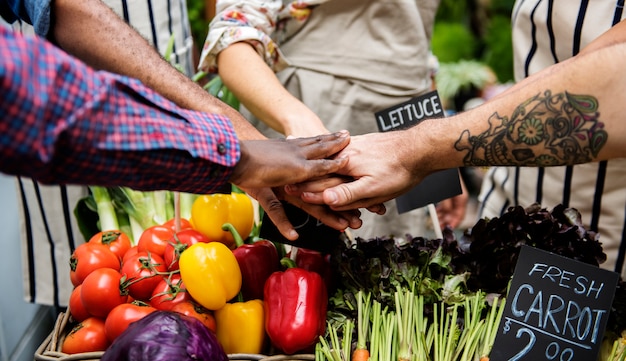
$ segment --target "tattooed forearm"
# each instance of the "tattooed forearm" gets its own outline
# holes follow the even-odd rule
[[[480,134],[472,135],[466,129],[454,145],[457,150],[467,152],[463,162],[467,166],[509,165],[514,166],[550,166],[591,162],[606,143],[608,136],[603,124],[599,119],[598,104],[595,97],[588,95],[576,95],[565,92],[556,94],[547,91],[531,98],[519,105],[510,118],[494,113],[489,119],[489,129]]]

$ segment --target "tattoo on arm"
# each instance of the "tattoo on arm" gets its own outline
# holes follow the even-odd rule
[[[588,95],[578,95],[565,92],[554,94],[550,91],[546,91],[521,103],[510,117],[500,115],[495,112],[488,120],[490,128],[478,135],[472,135],[466,129],[454,145],[457,150],[468,152],[463,161],[466,166],[508,165],[513,166],[551,166],[591,162],[606,143],[608,135],[604,128],[604,124],[599,120],[598,103],[595,97]]]

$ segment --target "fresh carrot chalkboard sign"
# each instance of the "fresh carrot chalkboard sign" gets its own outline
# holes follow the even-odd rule
[[[490,357],[493,361],[514,360],[553,360],[557,361],[596,360],[606,326],[618,279],[618,274],[528,246],[522,246],[519,258],[507,297],[507,304]]]

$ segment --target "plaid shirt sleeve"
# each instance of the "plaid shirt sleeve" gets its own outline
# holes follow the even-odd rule
[[[232,126],[227,117],[182,109],[149,89],[136,80],[101,71],[95,71],[43,40],[22,36],[0,26],[0,154],[0,171],[11,174],[28,176],[45,183],[83,184],[109,186],[123,185],[142,190],[168,189],[197,193],[209,193],[227,182],[240,156],[239,142]]]

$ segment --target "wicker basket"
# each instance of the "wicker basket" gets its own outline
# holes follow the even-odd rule
[[[72,354],[72,355],[60,352],[65,335],[69,332],[70,324],[69,326],[70,312],[61,312],[58,316],[52,331],[36,351],[34,357],[35,361],[99,361],[101,358],[104,352],[95,352]]]
[[[72,354],[67,354],[60,351],[65,336],[70,330],[71,325],[70,318],[70,312],[60,312],[52,331],[35,352],[34,361],[100,361],[105,352],[95,352]],[[312,354],[280,355],[244,354],[229,354],[228,357],[230,361],[314,361],[316,357]]]

